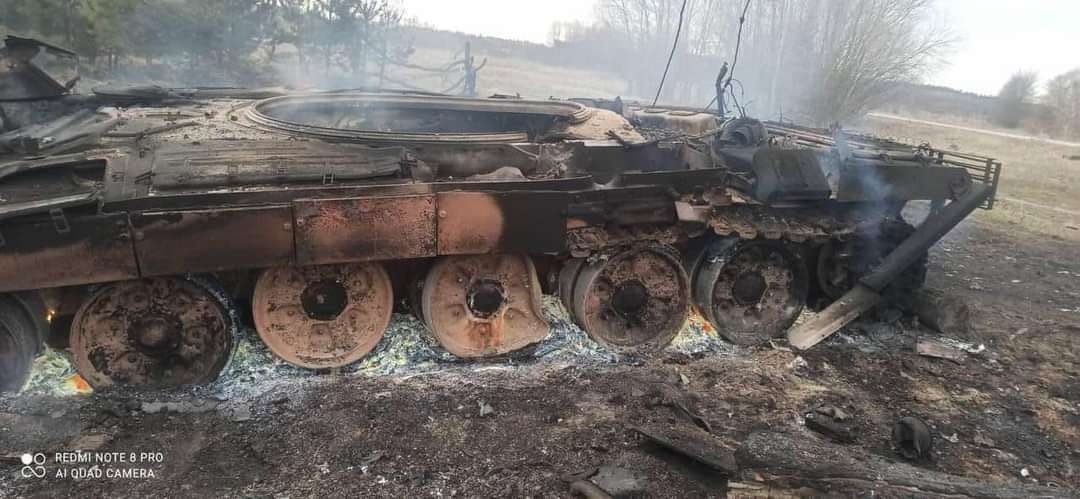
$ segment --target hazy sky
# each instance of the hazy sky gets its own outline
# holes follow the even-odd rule
[[[1022,69],[1036,71],[1042,81],[1080,65],[1080,0],[938,0],[941,19],[950,25],[953,33],[958,39],[948,65],[928,76],[927,82],[980,93],[995,94],[1012,72]],[[551,22],[575,20],[590,22],[594,19],[594,0],[400,0],[409,16],[439,28],[498,37],[546,43]]]

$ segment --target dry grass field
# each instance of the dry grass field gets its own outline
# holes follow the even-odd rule
[[[930,142],[934,147],[970,152],[997,158],[1004,164],[998,191],[999,202],[992,211],[976,213],[977,219],[1002,224],[1009,228],[1017,228],[1070,240],[1080,240],[1080,160],[1068,159],[1080,155],[1080,148],[1044,142],[1040,140],[1005,137],[979,132],[869,116],[861,128],[872,133],[911,143]]]
[[[478,51],[473,53],[477,66],[487,59],[487,64],[478,72],[477,85],[478,95],[508,94],[537,99],[579,97],[603,97],[626,96],[627,85],[625,81],[609,73],[556,66],[529,61],[503,54]],[[450,73],[440,73],[398,66],[387,66],[385,87],[442,92],[456,83],[463,74],[459,67]],[[335,70],[328,79],[319,66],[309,73],[296,70],[295,53],[286,48],[275,59],[275,65],[286,82],[293,85],[340,89],[346,79]],[[447,48],[417,47],[408,60],[411,65],[429,68],[440,68],[461,57],[461,45]],[[450,93],[459,93],[460,89]]]

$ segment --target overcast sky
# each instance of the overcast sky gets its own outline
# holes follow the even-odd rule
[[[1080,0],[937,0],[941,16],[959,39],[947,65],[928,77],[926,82],[974,92],[994,95],[1012,72],[1019,70],[1036,71],[1043,80],[1080,66]],[[407,13],[421,22],[438,28],[497,37],[546,43],[551,22],[578,20],[588,23],[594,19],[594,0],[401,0]]]

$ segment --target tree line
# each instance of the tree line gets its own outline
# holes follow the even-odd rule
[[[1035,131],[1068,138],[1080,138],[1080,67],[1049,79],[1045,84],[1044,91],[1039,95],[1038,88],[1038,74],[1028,71],[1019,71],[1013,74],[997,94],[997,107],[993,117],[996,124],[1008,128],[1026,127]]]
[[[649,0],[597,0],[596,23],[556,23],[551,30],[551,47],[507,42],[508,55],[552,64],[608,71],[628,82],[628,97],[652,100],[677,32],[681,34],[660,101],[704,108],[716,95],[714,82],[725,61],[733,78],[723,95],[726,110],[742,108],[759,117],[790,119],[824,125],[851,120],[889,100],[905,82],[917,82],[934,70],[952,42],[946,27],[935,23],[933,0],[688,0]],[[306,78],[316,74],[325,86],[365,86],[393,80],[386,74],[388,65],[406,65],[413,48],[399,0],[3,0],[0,4],[0,29],[25,36],[36,36],[72,49],[83,57],[86,76],[108,79],[136,70],[150,79],[180,84],[262,85],[281,82],[281,47],[288,49],[289,69]],[[1042,131],[1065,136],[1080,136],[1080,69],[1047,80],[1044,93],[1036,96],[1034,75],[1017,74],[1000,92],[994,119],[1003,126],[1036,123]],[[680,30],[679,11],[684,11]]]
[[[740,0],[687,0],[681,39],[662,99],[703,106],[714,96],[713,81],[725,61],[734,66],[734,82],[725,99],[750,107],[754,114],[775,118],[782,116],[824,124],[851,119],[880,104],[897,82],[916,81],[933,69],[952,40],[946,29],[934,23],[933,0],[752,0],[748,4]],[[648,95],[657,88],[663,64],[672,45],[683,0],[600,0],[597,11],[599,22],[593,25],[567,24],[554,27],[551,35],[557,45],[575,46],[576,57],[600,61],[632,82],[636,94]],[[736,64],[736,45],[740,48]]]
[[[401,45],[395,35],[402,21],[402,10],[389,0],[4,0],[0,5],[0,25],[9,31],[58,43],[80,54],[90,72],[104,77],[124,71],[124,64],[147,69],[162,61],[184,70],[164,77],[197,82],[216,82],[248,85],[270,82],[275,75],[265,62],[272,61],[279,47],[287,45],[296,52],[300,72],[332,71],[349,76],[350,82],[362,86],[374,74],[384,71],[386,63],[407,57],[408,47]]]

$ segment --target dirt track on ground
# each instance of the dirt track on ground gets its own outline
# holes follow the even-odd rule
[[[1006,138],[1039,142],[1061,146],[1070,147],[1080,147],[1080,142],[1075,142],[1065,141],[1034,136],[1000,131],[939,122],[901,116],[885,113],[878,113],[869,113],[869,116],[890,120],[914,123],[944,128],[960,130],[985,134]]]

